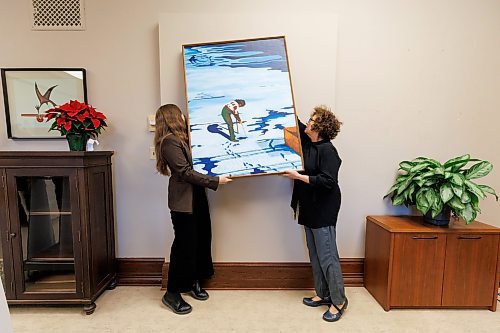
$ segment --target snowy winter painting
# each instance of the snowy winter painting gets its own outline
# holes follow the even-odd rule
[[[191,144],[194,169],[201,173],[215,176],[220,175],[243,176],[276,173],[288,169],[303,170],[302,158],[295,114],[285,40],[284,36],[268,38],[189,45],[183,45],[183,51]]]

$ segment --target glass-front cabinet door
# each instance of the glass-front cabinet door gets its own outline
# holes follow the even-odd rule
[[[15,291],[17,299],[37,299],[46,294],[51,294],[51,298],[60,299],[68,299],[81,297],[83,292],[80,268],[81,254],[80,235],[79,202],[76,176],[76,170],[63,168],[45,169],[11,169],[7,171],[7,183],[9,194],[10,233],[15,279]]]

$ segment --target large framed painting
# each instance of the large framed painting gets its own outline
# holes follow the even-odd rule
[[[61,137],[58,131],[49,131],[51,123],[46,122],[45,111],[73,100],[87,103],[86,80],[86,71],[82,68],[11,68],[7,69],[3,68],[1,72],[8,138],[14,139],[56,139]]]
[[[183,54],[192,156],[194,169],[201,173],[215,176],[220,175],[242,176],[259,175],[278,173],[288,169],[299,170],[303,169],[303,162],[288,61],[285,37],[270,37],[265,38],[183,45]]]

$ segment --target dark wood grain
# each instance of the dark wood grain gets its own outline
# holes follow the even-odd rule
[[[447,226],[436,226],[425,223],[422,216],[399,216],[384,215],[380,216],[368,216],[366,220],[379,225],[391,232],[406,232],[429,233],[441,233],[474,232],[498,234],[500,229],[496,227],[478,221],[474,221],[467,225],[463,220],[459,219],[456,220],[452,218],[450,224]]]
[[[229,290],[236,289],[241,290],[248,289],[252,290],[271,289],[275,290],[284,289],[309,289],[314,288],[312,277],[312,272],[309,263],[261,263],[236,263],[214,263],[215,275],[209,280],[204,283],[204,287],[211,289],[225,289]],[[341,267],[343,272],[344,282],[346,286],[363,286],[363,271],[364,263],[362,258],[355,258],[351,259],[341,259]],[[166,288],[167,275],[168,269],[168,262],[163,265],[163,276],[162,287]]]
[[[364,265],[364,284],[366,288],[382,306],[386,311],[389,310],[389,271],[391,267],[390,262],[392,248],[391,250],[392,243],[391,239],[392,235],[379,225],[372,223],[366,223],[366,230],[365,256]]]
[[[366,225],[365,286],[386,311],[392,308],[485,308],[495,311],[497,303],[498,280],[500,241],[500,229],[474,220],[469,226],[459,220],[453,222],[447,227],[440,227],[424,224],[422,217],[412,216],[368,216]]]
[[[109,285],[113,285],[116,278],[116,272],[114,230],[114,219],[112,206],[113,198],[111,157],[114,153],[109,151],[89,152],[79,152],[59,151],[55,152],[7,151],[0,151],[0,175],[2,175],[2,189],[0,201],[0,222],[6,279],[6,295],[10,304],[77,304],[86,305],[90,313],[89,307],[94,301]],[[20,235],[21,225],[17,196],[16,177],[45,177],[43,176],[65,177],[69,180],[70,202],[63,215],[71,222],[71,234],[63,236],[64,243],[72,244],[75,274],[72,288],[63,288],[65,284],[58,290],[54,285],[42,292],[43,288],[27,289],[24,280],[22,243]],[[37,258],[37,262],[57,260],[48,258]],[[16,236],[6,237],[10,234]]]
[[[390,285],[390,304],[393,306],[437,306],[441,305],[441,296],[445,258],[446,235],[440,234],[421,234],[411,233],[409,234],[399,234],[395,235],[392,267],[392,279]]]
[[[491,294],[496,285],[497,253],[499,239],[499,235],[492,235],[476,234],[472,235],[466,234],[459,234],[457,235],[448,235],[446,247],[447,257],[444,275],[443,292],[443,305],[458,305],[487,306],[491,306]]]
[[[117,279],[118,285],[160,285],[162,281],[162,268],[165,262],[163,258],[117,258]]]

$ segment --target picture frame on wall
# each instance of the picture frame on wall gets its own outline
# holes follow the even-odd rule
[[[49,131],[51,123],[46,122],[46,111],[52,108],[66,103],[72,100],[76,100],[87,103],[86,72],[85,68],[2,68],[1,73],[8,139],[56,139],[63,138],[58,131]]]
[[[285,36],[271,37],[182,45],[190,141],[194,169],[201,173],[213,176],[227,175],[239,177],[281,173],[285,170],[303,170],[303,160],[288,59]]]

